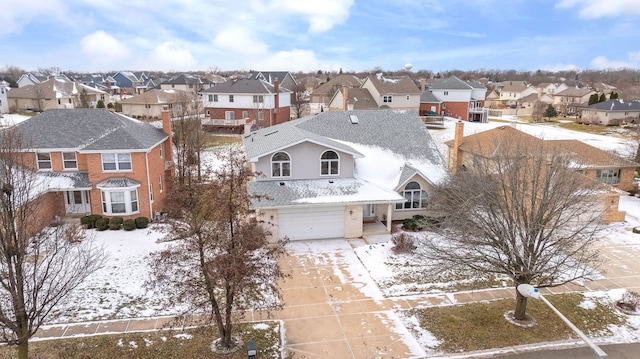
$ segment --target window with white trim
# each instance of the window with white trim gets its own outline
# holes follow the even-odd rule
[[[62,153],[63,163],[63,168],[66,170],[76,169],[78,168],[77,164],[77,160],[76,153],[74,152],[64,152]]]
[[[291,177],[291,164],[290,157],[287,153],[283,152],[277,152],[272,156],[271,161],[272,173],[272,177]]]
[[[120,189],[116,190],[106,190],[102,189],[101,193],[103,213],[107,215],[122,215],[131,214],[139,212],[137,189],[125,190]]]
[[[616,185],[620,183],[620,169],[605,169],[603,170],[597,170],[596,177],[597,180],[606,184],[612,185]]]
[[[338,154],[334,151],[325,151],[321,156],[321,175],[339,175],[339,158]]]
[[[393,96],[389,95],[385,95],[384,97],[383,95],[383,103],[391,103],[392,101]]]
[[[234,120],[235,119],[235,115],[234,111],[225,111],[225,120],[230,121]]]
[[[234,102],[234,95],[229,95],[229,102]]]
[[[242,111],[242,118],[245,119],[249,117],[248,112],[249,111]]]
[[[264,112],[263,111],[259,111],[258,114],[258,120],[263,120],[265,119],[264,114]]]
[[[264,101],[264,96],[262,95],[253,95],[253,103],[263,103]]]
[[[163,182],[162,175],[159,175],[159,190],[161,194],[163,191]]]
[[[131,158],[131,153],[104,153],[101,155],[102,159],[102,165],[103,171],[129,171],[132,169]]]
[[[155,201],[154,200],[154,196],[153,187],[152,183],[149,183],[149,197],[151,202]]]
[[[46,152],[39,152],[35,155],[37,156],[37,166],[39,170],[51,170],[52,168],[51,156],[50,153]]]
[[[396,203],[396,209],[419,209],[427,207],[427,193],[423,190],[418,182],[412,181],[407,184],[401,194],[407,201],[403,203]]]

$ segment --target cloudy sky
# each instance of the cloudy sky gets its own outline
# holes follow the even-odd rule
[[[400,69],[409,62],[415,70],[488,69],[545,70],[618,68],[625,67],[640,69],[640,0],[284,0],[0,0],[0,62],[0,66],[12,65],[28,70],[51,67],[86,72],[125,70],[142,70],[183,71],[216,68],[223,70],[288,70],[292,71],[339,70]]]

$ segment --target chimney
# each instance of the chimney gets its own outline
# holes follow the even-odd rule
[[[274,85],[274,93],[275,91],[274,98],[274,104],[275,106],[274,113],[278,114],[279,102],[279,82],[277,77],[276,76],[273,83]],[[276,124],[277,122],[277,114],[276,116]]]
[[[164,151],[165,161],[173,161],[173,153],[172,128],[172,124],[171,115],[168,106],[164,105],[163,108],[161,117],[162,121],[162,127],[163,131],[168,137],[168,146],[165,147],[163,153]]]
[[[424,79],[420,79],[420,86],[421,92],[425,92],[426,88],[426,79],[422,78]]]
[[[345,85],[342,86],[343,105],[343,110],[348,110],[348,87]]]
[[[455,125],[455,130],[453,146],[450,148],[449,159],[450,159],[449,164],[450,170],[452,174],[455,174],[458,168],[461,164],[461,160],[459,150],[459,148],[462,142],[464,129],[464,125],[462,121],[457,121]]]

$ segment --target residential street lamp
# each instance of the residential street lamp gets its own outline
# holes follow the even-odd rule
[[[533,298],[540,299],[546,304],[569,326],[585,343],[589,345],[596,354],[599,359],[603,358],[607,358],[607,354],[599,347],[594,343],[579,329],[572,323],[556,308],[538,291],[538,289],[529,284],[520,284],[517,288],[518,292],[525,297],[529,298]]]

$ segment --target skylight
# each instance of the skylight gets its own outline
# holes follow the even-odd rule
[[[353,124],[358,124],[359,122],[359,120],[357,116],[355,115],[349,115],[350,122]]]

